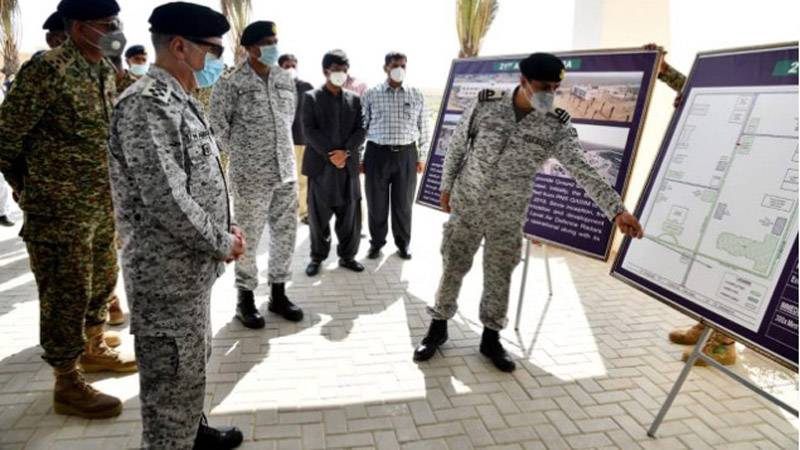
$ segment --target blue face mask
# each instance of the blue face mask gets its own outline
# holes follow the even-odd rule
[[[143,76],[147,71],[150,65],[146,64],[134,64],[130,66],[129,71],[135,75],[138,76]]]
[[[260,47],[260,53],[259,62],[265,65],[270,66],[276,65],[280,54],[277,44],[274,45],[264,46]]]
[[[529,99],[532,106],[539,111],[544,113],[552,111],[554,103],[555,97],[554,92],[544,92],[540,91],[532,94]]]
[[[204,68],[199,70],[194,70],[194,75],[199,88],[204,88],[209,87],[215,84],[221,76],[225,68],[222,60],[206,52],[205,59]]]

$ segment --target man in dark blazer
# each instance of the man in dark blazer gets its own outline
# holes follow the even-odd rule
[[[322,65],[326,81],[325,85],[305,94],[303,99],[302,120],[307,147],[303,158],[302,173],[308,177],[308,200],[311,249],[311,260],[306,270],[307,276],[314,276],[319,273],[321,263],[327,258],[331,245],[330,221],[332,216],[336,217],[335,229],[338,241],[339,266],[359,273],[365,269],[355,258],[359,248],[361,227],[359,167],[360,163],[360,149],[365,140],[366,132],[363,127],[361,103],[358,95],[341,89],[347,78],[349,62],[345,53],[340,50],[332,50],[324,55]]]

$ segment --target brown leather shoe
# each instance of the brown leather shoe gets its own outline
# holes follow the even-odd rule
[[[85,373],[108,372],[126,373],[135,372],[138,370],[137,362],[133,356],[124,355],[112,349],[104,342],[103,335],[104,324],[86,327],[87,344],[84,352],[79,359],[81,368]]]
[[[113,348],[117,347],[121,345],[121,340],[120,333],[115,331],[107,331],[109,330],[103,332],[103,340],[107,346]]]
[[[699,322],[692,327],[687,329],[681,329],[675,330],[669,333],[669,340],[674,343],[682,345],[695,345],[706,326]]]
[[[89,419],[100,419],[118,416],[122,411],[122,402],[118,398],[99,392],[85,381],[81,373],[78,369],[74,361],[54,369],[56,378],[54,392],[54,413],[65,415],[73,415]]]
[[[713,332],[703,350],[703,353],[709,356],[717,362],[723,365],[735,365],[737,354],[734,340],[718,332]],[[686,349],[681,357],[684,362],[688,360],[689,356],[691,355],[692,349]],[[707,366],[708,364],[703,359],[696,359],[695,366]]]
[[[119,299],[116,294],[112,294],[112,297],[108,304],[108,324],[113,326],[117,326],[125,324],[125,316],[123,311],[121,307]]]

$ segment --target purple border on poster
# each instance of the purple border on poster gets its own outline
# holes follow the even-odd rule
[[[630,246],[630,238],[625,238],[612,269],[613,274],[652,294],[661,300],[696,318],[706,320],[796,371],[798,367],[797,297],[798,240],[796,236],[793,244],[758,331],[754,332],[728,319],[623,268],[625,257]],[[767,48],[709,53],[698,55],[684,90],[685,97],[695,87],[770,86],[781,85],[798,85],[797,71],[798,49],[796,43],[778,48]],[[682,104],[676,111],[667,132],[636,210],[636,216],[640,215],[652,193],[653,183],[660,169],[684,106]],[[778,73],[778,67],[780,62],[794,62],[794,72]]]
[[[524,231],[526,235],[602,259],[607,259],[614,227],[574,181],[569,177],[558,177],[538,173],[535,178],[531,207],[528,211]],[[627,184],[646,106],[658,56],[658,52],[636,49],[573,53],[556,53],[567,63],[569,72],[641,72],[642,76],[633,113],[627,122],[604,120],[573,118],[573,123],[580,125],[598,125],[628,130],[627,138],[619,163],[620,167],[613,187],[618,193],[623,194]],[[422,177],[416,202],[439,210],[439,189],[444,157],[438,146],[443,129],[453,127],[457,122],[452,119],[460,116],[460,112],[447,110],[453,90],[454,81],[458,75],[489,75],[516,72],[515,65],[524,55],[490,58],[454,60],[450,72],[429,154],[425,172]],[[533,198],[557,195],[563,188],[567,204],[580,206],[569,211],[553,198],[544,205],[534,205]],[[572,226],[565,226],[565,215],[569,215]],[[550,190],[542,187],[551,186],[561,185]]]

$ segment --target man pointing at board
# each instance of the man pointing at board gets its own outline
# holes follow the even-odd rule
[[[447,340],[447,321],[455,315],[462,280],[471,267],[474,255],[484,239],[484,286],[480,306],[480,320],[485,325],[479,350],[500,370],[511,373],[516,365],[500,343],[499,333],[506,325],[511,275],[520,258],[523,225],[535,174],[546,160],[553,157],[560,161],[606,215],[628,236],[642,238],[643,231],[637,219],[626,211],[619,196],[586,161],[575,130],[566,111],[553,107],[555,93],[564,77],[565,66],[557,56],[536,52],[520,62],[520,83],[513,91],[505,92],[488,89],[480,92],[477,100],[465,110],[448,147],[441,183],[441,207],[451,216],[444,226],[442,246],[443,272],[437,292],[435,305],[427,309],[433,320],[427,334],[415,351],[414,361],[424,361],[431,358],[438,347]]]

